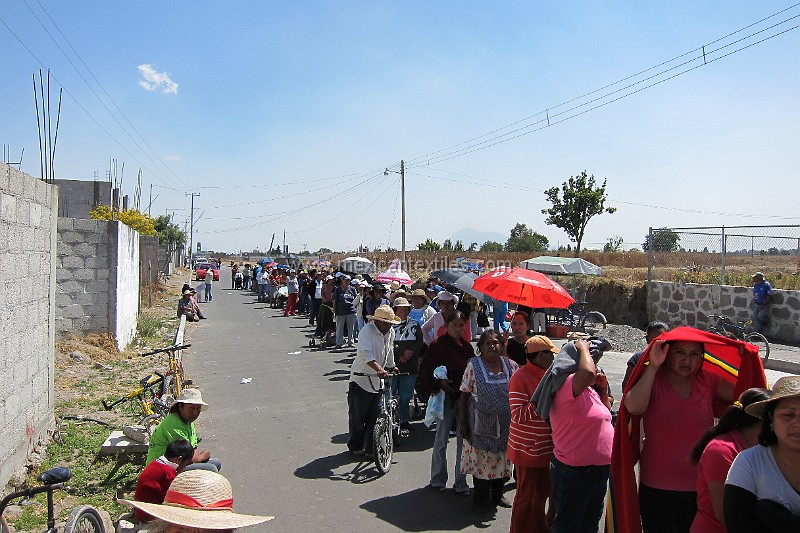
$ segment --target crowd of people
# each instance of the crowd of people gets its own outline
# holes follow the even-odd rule
[[[503,302],[484,303],[433,278],[418,288],[377,282],[366,276],[320,270],[270,269],[246,265],[232,273],[232,287],[257,292],[258,300],[283,308],[283,316],[304,315],[319,339],[331,338],[330,348],[356,347],[348,389],[348,450],[357,457],[372,456],[372,430],[379,412],[380,394],[376,379],[392,379],[392,392],[398,399],[401,435],[409,436],[411,400],[427,405],[435,433],[431,457],[429,488],[469,496],[476,513],[487,514],[511,507],[510,531],[597,532],[610,482],[618,508],[608,510],[607,523],[613,531],[676,532],[800,531],[800,377],[782,378],[768,391],[757,349],[740,341],[686,327],[671,329],[663,322],[650,323],[646,331],[647,349],[630,358],[624,381],[617,425],[613,424],[615,399],[599,361],[611,345],[597,338],[570,340],[559,349],[542,331],[542,310],[519,307],[511,313]],[[198,452],[191,428],[203,406],[181,401],[157,431],[156,448],[147,456],[154,472],[220,468],[208,452]],[[178,312],[201,314],[189,287]],[[513,477],[517,487],[512,503],[505,498],[505,485]],[[447,446],[455,439],[455,465],[448,469]],[[768,304],[771,288],[761,286],[756,292],[764,296],[758,311]],[[719,368],[736,360],[737,372],[719,372]],[[638,461],[639,480],[632,471]],[[753,284],[765,283],[762,274]]]

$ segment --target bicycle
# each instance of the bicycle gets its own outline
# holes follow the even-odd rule
[[[140,355],[143,357],[164,353],[168,353],[168,365],[167,370],[163,375],[164,379],[162,389],[162,395],[169,395],[173,398],[177,398],[186,385],[191,385],[193,381],[185,379],[185,373],[182,361],[182,355],[175,352],[180,352],[184,349],[191,347],[191,344],[174,345],[154,350]]]
[[[66,483],[72,476],[71,471],[66,467],[61,466],[45,471],[36,478],[43,485],[35,487],[30,487],[10,494],[0,501],[0,532],[9,533],[10,529],[2,514],[11,501],[28,499],[39,493],[47,492],[47,506],[48,510],[47,529],[45,533],[57,533],[58,529],[55,526],[53,491],[65,488]],[[96,509],[88,505],[82,505],[73,509],[63,528],[64,533],[106,533],[101,516]]]
[[[747,321],[736,324],[729,316],[725,315],[709,314],[708,318],[714,321],[713,325],[706,330],[717,334],[728,333],[734,335],[736,339],[745,341],[756,346],[758,350],[763,362],[767,363],[770,352],[770,346],[765,336],[760,333],[753,331],[748,332],[747,327],[753,321]]]
[[[570,331],[579,331],[592,335],[607,327],[607,320],[605,316],[598,311],[586,311],[587,301],[573,303],[568,307],[560,311],[556,314],[555,318],[558,323],[568,327]]]
[[[169,412],[171,404],[161,399],[165,396],[166,385],[165,376],[157,372],[155,372],[143,377],[140,381],[140,387],[117,399],[108,404],[105,399],[100,401],[106,411],[108,411],[121,404],[135,400],[141,411],[141,417],[137,424],[148,428],[152,425],[157,425]]]
[[[397,399],[387,394],[387,380],[379,378],[380,386],[376,389],[371,380],[378,375],[356,372],[352,375],[368,377],[370,384],[374,391],[380,395],[379,413],[373,431],[374,460],[377,468],[381,475],[388,473],[391,467],[395,439],[399,438],[400,432],[400,426]],[[391,376],[399,376],[408,375],[408,373],[392,373]]]

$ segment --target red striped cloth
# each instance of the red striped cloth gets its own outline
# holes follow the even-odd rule
[[[649,362],[649,352],[652,342],[634,369],[627,385],[619,410],[613,445],[609,497],[607,501],[606,533],[642,533],[636,480],[634,466],[639,459],[640,429],[640,416],[631,416],[624,407],[624,395],[640,378]],[[757,348],[753,345],[689,327],[679,327],[663,334],[658,338],[667,341],[703,342],[705,351],[702,371],[717,375],[735,385],[734,398],[750,387],[766,387],[766,379]],[[715,404],[715,416],[720,417],[727,405]]]
[[[507,456],[514,465],[535,468],[540,468],[548,465],[552,456],[553,446],[550,427],[535,411],[534,405],[530,403],[530,399],[546,371],[528,362],[514,373],[509,384],[509,400],[511,411],[511,421],[507,452]]]

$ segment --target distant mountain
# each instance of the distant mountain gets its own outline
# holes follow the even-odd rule
[[[459,240],[461,240],[465,249],[469,247],[471,243],[475,242],[479,246],[488,241],[494,241],[503,244],[508,240],[509,235],[505,235],[501,233],[493,231],[482,231],[471,228],[462,228],[450,237],[451,242],[454,243]]]

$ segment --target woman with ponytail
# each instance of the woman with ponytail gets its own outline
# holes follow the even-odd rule
[[[733,461],[740,452],[757,444],[762,420],[747,413],[745,409],[748,405],[769,399],[770,393],[767,389],[751,388],[743,392],[737,401],[727,409],[717,424],[705,432],[694,447],[690,456],[691,461],[698,466],[697,489],[697,512],[691,527],[691,533],[725,533],[723,510],[723,497],[726,477]]]

